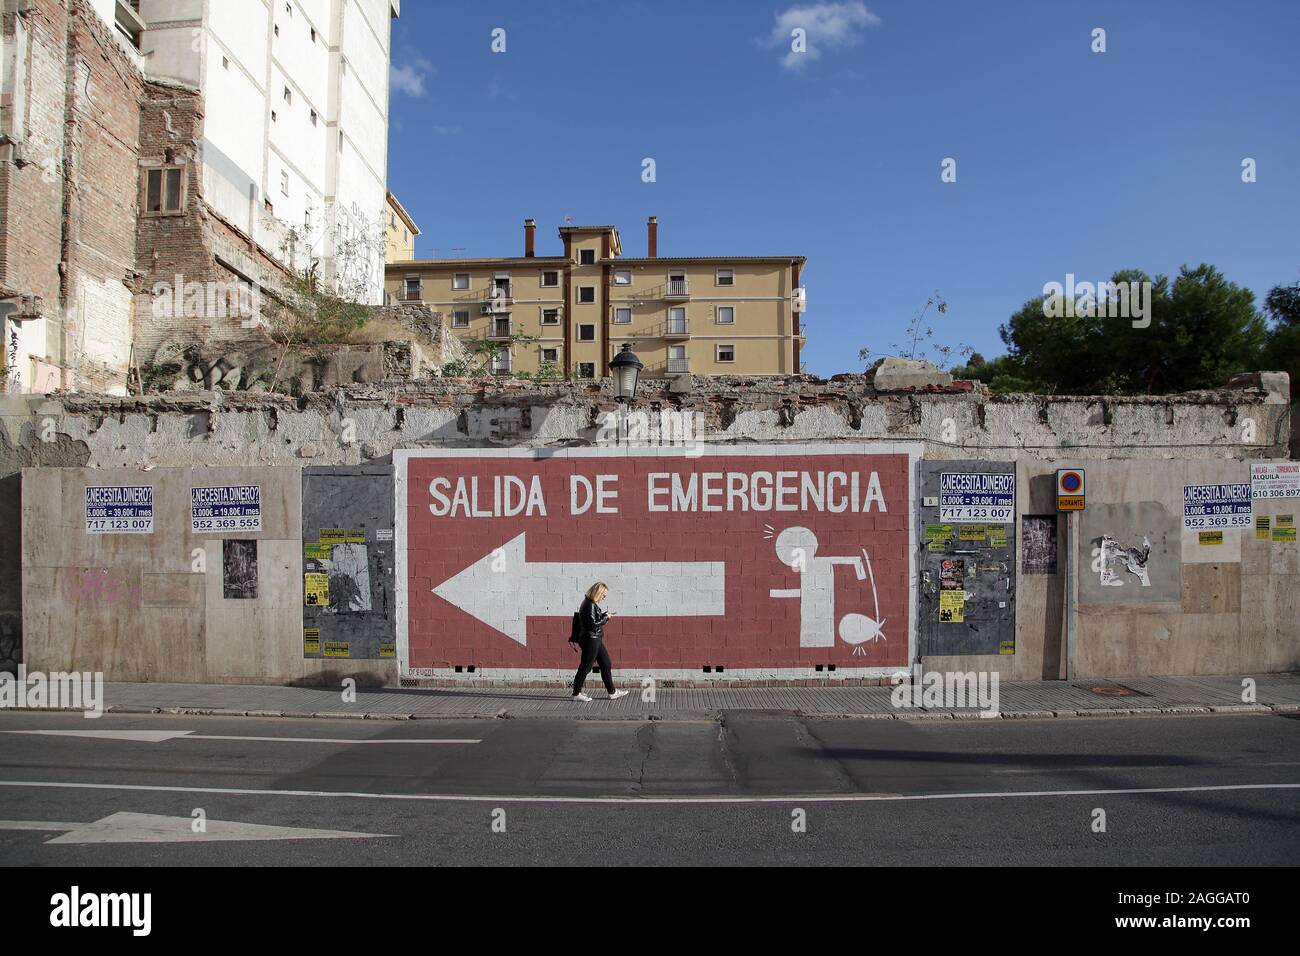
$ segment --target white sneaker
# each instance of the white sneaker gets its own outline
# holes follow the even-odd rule
[[[621,689],[609,695],[609,699],[612,700],[618,699],[627,695],[629,691]]]
[[[573,700],[578,701],[589,702],[593,701],[591,697],[584,693],[579,693],[573,696]]]

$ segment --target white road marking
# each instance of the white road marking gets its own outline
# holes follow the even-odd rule
[[[45,844],[161,843],[360,838],[388,838],[394,835],[252,824],[208,819],[205,823],[205,832],[194,832],[192,818],[128,812],[119,812],[91,823],[53,823],[34,821],[0,821],[0,829],[64,831],[60,836],[47,840]]]
[[[179,738],[194,740],[220,740],[262,742],[358,744],[479,744],[481,739],[439,739],[417,738],[356,739],[342,738],[306,738],[200,734],[192,731],[108,730],[13,730],[0,733],[84,737],[99,739],[115,739],[144,742],[162,742]]]
[[[414,794],[337,791],[260,789],[42,781],[0,781],[0,787],[109,790],[253,796],[313,797],[452,802],[601,804],[727,804],[794,803],[906,802],[911,801],[1121,795],[1286,790],[1300,789],[1300,783],[1277,783],[1173,787],[912,794],[838,794],[759,796],[600,797],[563,796]]]

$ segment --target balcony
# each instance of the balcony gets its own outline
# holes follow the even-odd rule
[[[422,301],[422,289],[412,289],[408,288],[401,294],[401,300],[408,302],[418,302]]]
[[[491,322],[487,331],[487,339],[491,341],[502,341],[509,340],[512,334],[511,323],[509,320],[504,320],[498,319]]]
[[[689,324],[686,318],[677,318],[669,317],[665,324],[665,328],[663,337],[667,339],[688,339],[690,336]]]
[[[684,277],[670,278],[666,284],[664,295],[664,299],[685,300],[690,298],[689,287],[689,281]]]
[[[685,358],[673,358],[669,357],[667,361],[666,373],[671,375],[678,374],[689,374],[689,359]]]

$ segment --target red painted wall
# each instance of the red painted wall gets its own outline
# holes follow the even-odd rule
[[[699,672],[703,665],[740,669],[811,668],[814,664],[898,669],[908,665],[908,457],[903,454],[808,454],[787,446],[774,456],[757,446],[752,454],[553,456],[545,458],[435,454],[408,459],[406,489],[407,630],[410,668],[440,668],[471,664],[484,668],[571,669],[576,661],[566,639],[583,590],[598,576],[614,579],[606,608],[617,612],[605,632],[616,670],[667,669]],[[656,473],[675,475],[684,491],[696,477],[695,511],[651,511],[649,476]],[[572,513],[571,490],[575,477],[595,485],[600,474],[617,497],[604,502],[618,513]],[[494,484],[509,474],[534,495],[532,513],[502,514],[525,501],[494,502]],[[818,471],[825,477],[820,511],[814,494],[804,497],[802,472],[815,490]],[[659,478],[657,504],[672,507],[672,478]],[[793,564],[802,546],[802,573],[777,557],[778,541]],[[477,509],[488,516],[471,516],[473,479],[477,477]],[[679,575],[650,564],[688,564]],[[770,591],[801,589],[804,596],[774,597]],[[817,537],[815,551],[806,532],[781,532],[803,527]],[[622,569],[574,567],[617,563]],[[722,584],[711,586],[708,576],[720,573]],[[544,500],[546,515],[539,514],[537,494]],[[848,490],[856,473],[857,494]]]

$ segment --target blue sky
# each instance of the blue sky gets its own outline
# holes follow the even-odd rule
[[[521,255],[523,218],[538,220],[538,255],[558,254],[562,220],[619,225],[626,255],[645,255],[645,217],[660,217],[660,255],[807,255],[807,371],[821,375],[860,369],[859,348],[887,352],[936,288],[949,305],[931,324],[938,340],[1000,355],[997,326],[1051,281],[1106,279],[1121,267],[1173,274],[1184,263],[1210,262],[1261,298],[1268,288],[1300,279],[1300,56],[1300,2],[1056,2],[931,2],[807,3],[554,0],[503,3],[406,0],[394,26],[389,185],[424,230],[416,249],[424,257]],[[807,24],[808,53],[790,57],[790,26]],[[956,183],[940,182],[941,162],[956,159]],[[644,157],[655,158],[657,182],[641,182]],[[1256,160],[1257,182],[1241,182],[1241,162]],[[1106,30],[1106,53],[1090,50],[1096,27]],[[490,51],[495,28],[506,30],[506,52]]]

